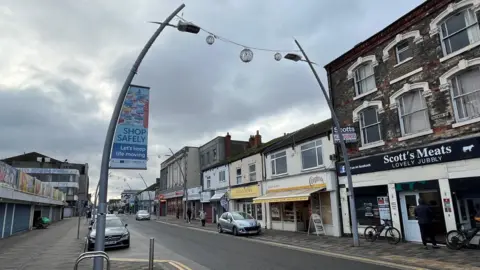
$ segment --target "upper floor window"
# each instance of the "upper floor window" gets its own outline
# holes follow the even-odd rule
[[[378,115],[377,108],[373,107],[369,107],[359,112],[360,120],[360,124],[362,143],[364,145],[366,145],[380,141],[382,141],[381,130],[380,123]]]
[[[206,164],[210,164],[211,163],[210,156],[210,152],[207,152],[206,155]]]
[[[395,50],[396,48],[397,63],[401,63],[406,61],[412,58],[413,57],[413,53],[411,48],[410,48],[408,40],[405,40],[396,45]]]
[[[224,171],[220,171],[219,174],[219,181],[221,182],[225,182],[226,180],[226,172]]]
[[[441,31],[442,47],[443,47],[444,55],[450,54],[466,47],[469,45],[480,41],[480,31],[477,17],[475,13],[472,8],[468,8],[457,12],[450,16],[440,24]]]
[[[215,149],[212,150],[213,156],[213,161],[216,161],[217,159],[217,150]]]
[[[480,66],[475,67],[467,70],[452,78],[451,82],[452,84],[452,93],[453,105],[455,113],[456,119],[459,121],[463,121],[472,119],[480,117]]]
[[[301,146],[302,168],[303,169],[309,169],[316,168],[322,165],[323,165],[323,157],[322,144],[321,140],[318,140],[305,144]]]
[[[236,173],[236,180],[237,184],[241,184],[242,182],[242,175],[241,168],[237,168]]]
[[[272,175],[277,175],[286,174],[287,172],[287,162],[286,151],[282,151],[271,155],[271,159]]]
[[[206,187],[207,189],[211,187],[211,181],[210,176],[207,176],[206,179],[207,179],[206,183]]]
[[[375,89],[376,87],[375,81],[374,70],[373,66],[371,63],[367,63],[360,66],[355,70],[355,77],[354,75],[355,85],[356,95],[360,95],[371,91]]]
[[[424,98],[420,90],[416,89],[417,90],[410,91],[401,95],[397,100],[399,111],[400,123],[402,134],[405,135],[413,134],[430,129],[430,125],[426,103]]]
[[[200,157],[200,162],[201,166],[204,166],[205,164],[204,157],[203,153]]]
[[[256,168],[255,164],[250,164],[249,167],[249,181],[252,182],[256,181]]]

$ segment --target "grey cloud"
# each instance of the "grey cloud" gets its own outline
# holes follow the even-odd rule
[[[1,71],[22,69],[29,74],[28,79],[0,89],[0,122],[3,126],[0,141],[0,156],[35,150],[90,164],[92,178],[98,177],[100,156],[108,120],[97,118],[101,102],[114,103],[125,78],[143,45],[157,27],[144,21],[162,20],[181,2],[165,1],[65,1],[5,0],[0,4],[10,8],[12,14],[0,29],[3,41],[26,45],[38,55],[42,55],[42,49],[54,50],[53,58],[40,61],[28,61],[16,66],[3,66]],[[325,108],[324,100],[306,63],[274,61],[272,52],[256,51],[252,63],[242,63],[239,58],[241,48],[217,40],[211,47],[205,43],[206,34],[190,35],[168,28],[151,48],[133,83],[151,87],[150,143],[158,144],[160,149],[175,148],[234,129],[239,130],[259,119],[282,114],[289,109]],[[299,1],[206,1],[186,0],[187,7],[182,16],[220,35],[249,46],[296,50],[291,36],[297,37],[314,61],[319,64],[318,70],[325,84],[327,83],[322,66],[343,53],[422,2],[418,0],[395,1],[395,8],[391,8],[393,1],[375,0]],[[113,94],[112,100],[99,100],[107,95],[98,91],[93,83],[108,85]],[[152,163],[153,168],[145,173],[150,184],[158,174],[158,160]],[[0,57],[8,62],[17,56],[14,50],[7,54],[0,52]],[[321,120],[308,110],[304,116],[313,122]],[[112,185],[123,186],[121,182],[111,180]],[[24,57],[24,52],[18,52],[18,56]],[[136,173],[120,172],[131,176]]]

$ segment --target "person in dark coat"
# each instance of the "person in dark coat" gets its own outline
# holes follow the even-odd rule
[[[434,213],[433,212],[429,205],[426,204],[424,200],[421,198],[418,200],[419,204],[415,209],[415,215],[418,221],[419,226],[421,234],[422,242],[425,248],[428,249],[427,244],[427,238],[432,242],[433,248],[439,248],[436,241],[435,236],[435,232],[433,224]]]
[[[192,214],[192,212],[190,208],[188,208],[187,211],[187,222],[190,223]]]

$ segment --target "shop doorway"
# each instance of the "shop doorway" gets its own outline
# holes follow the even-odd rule
[[[430,191],[425,189],[425,191],[403,192],[399,193],[401,207],[403,228],[406,241],[417,242],[422,242],[421,238],[420,229],[415,214],[415,209],[418,204],[419,199],[421,198],[430,206],[434,213],[434,219],[433,223],[435,229],[436,239],[439,242],[445,242],[445,237],[446,229],[442,206],[441,197],[438,191],[434,190]]]

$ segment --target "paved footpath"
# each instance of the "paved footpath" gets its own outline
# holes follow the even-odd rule
[[[84,219],[81,220],[80,239],[77,239],[77,230],[78,218],[68,218],[53,224],[46,229],[40,230],[35,230],[0,240],[0,269],[5,270],[58,270],[73,269],[75,261],[84,250],[84,237],[87,233],[88,228]],[[126,270],[148,269],[148,261],[138,261],[124,260],[124,261],[111,261],[111,269]],[[183,269],[167,261],[160,261],[155,263],[155,269]],[[79,265],[79,269],[92,269],[92,260],[86,259]],[[107,265],[104,265],[105,270]]]
[[[270,230],[264,230],[262,235],[248,237],[248,240],[259,241],[289,248],[294,248],[300,250],[321,252],[325,255],[354,257],[362,260],[381,261],[421,268],[434,269],[480,269],[480,251],[467,249],[458,251],[451,250],[445,247],[435,250],[431,249],[425,250],[422,245],[411,243],[400,243],[396,245],[390,245],[385,240],[379,239],[373,243],[367,242],[361,239],[361,247],[352,247],[352,238],[308,235],[304,233],[289,232]],[[182,219],[177,219],[174,217],[158,217],[157,222],[173,224],[177,226],[182,226],[211,231],[217,231],[216,224],[207,224],[204,228],[195,220],[188,224]]]

